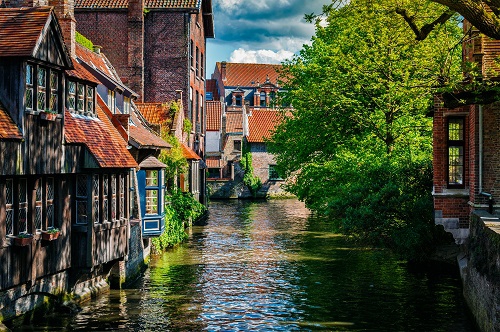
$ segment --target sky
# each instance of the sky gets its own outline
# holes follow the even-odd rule
[[[207,77],[210,77],[214,70],[216,62],[226,61],[231,62],[258,63],[279,63],[291,57],[301,49],[304,44],[308,44],[314,34],[314,25],[304,21],[304,14],[320,13],[323,5],[331,3],[331,0],[212,0],[214,19],[215,39],[207,39],[207,48],[206,52],[207,58]]]

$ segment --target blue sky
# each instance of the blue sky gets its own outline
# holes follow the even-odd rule
[[[304,44],[309,43],[314,33],[314,28],[313,24],[305,22],[303,18],[306,13],[320,13],[323,5],[331,3],[329,0],[213,0],[213,5],[215,32],[215,39],[207,39],[207,77],[210,77],[214,70],[216,62],[224,61],[233,62],[262,63],[279,63],[290,57],[301,49]]]

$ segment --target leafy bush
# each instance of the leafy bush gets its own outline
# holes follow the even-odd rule
[[[165,206],[165,231],[161,236],[152,239],[153,249],[154,252],[158,253],[179,243],[187,239],[187,235],[185,231],[186,226],[190,226],[192,221],[200,217],[206,210],[205,206],[195,200],[192,194],[188,193],[184,193],[177,189],[172,192],[169,198],[171,202]]]

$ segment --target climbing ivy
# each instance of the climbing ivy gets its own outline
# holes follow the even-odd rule
[[[253,171],[254,171],[252,164],[252,155],[250,151],[248,143],[245,141],[243,144],[241,162],[242,169],[244,170],[244,174],[243,183],[247,186],[254,197],[256,197],[258,191],[262,185],[261,179],[254,175]]]

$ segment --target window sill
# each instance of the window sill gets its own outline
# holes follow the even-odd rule
[[[432,192],[432,195],[436,197],[469,197],[469,190],[467,189],[452,189],[446,188],[448,189],[442,189],[444,190],[440,193]]]

